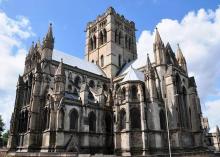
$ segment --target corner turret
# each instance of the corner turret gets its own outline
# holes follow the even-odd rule
[[[156,28],[155,38],[153,46],[153,48],[155,60],[156,65],[158,65],[165,64],[166,62],[165,60],[166,58],[164,50],[164,44],[160,36],[158,29]]]
[[[52,53],[54,46],[54,40],[52,28],[52,24],[50,23],[48,31],[44,39],[43,38],[42,52],[41,59],[46,59],[51,60],[52,58]]]
[[[187,74],[187,69],[185,57],[184,57],[181,49],[179,45],[180,44],[177,44],[178,48],[177,49],[177,53],[176,58],[179,65]]]

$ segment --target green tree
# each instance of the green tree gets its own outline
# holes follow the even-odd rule
[[[7,130],[7,131],[3,133],[2,137],[3,141],[3,146],[7,146],[7,143],[9,134],[9,130]]]
[[[3,130],[4,132],[4,127],[5,125],[3,121],[1,114],[0,117],[0,138],[2,135]]]
[[[3,121],[1,114],[0,117],[0,147],[4,146],[3,145],[3,143],[2,132],[4,131],[4,127],[5,125]]]

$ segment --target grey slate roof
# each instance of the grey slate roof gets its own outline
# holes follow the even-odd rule
[[[125,65],[121,71],[118,76],[123,75],[127,73],[128,73],[128,72],[131,65],[134,69],[138,69],[142,67],[146,66],[147,56],[147,54],[143,54],[139,55],[137,59],[130,62]]]
[[[122,82],[131,81],[140,81],[144,82],[144,73],[139,71],[135,69],[131,66],[128,68],[128,73],[127,73],[122,81]]]
[[[60,62],[62,58],[63,59],[63,63],[73,66],[79,67],[78,68],[98,75],[106,76],[104,72],[102,70],[98,65],[94,64],[82,59],[76,57],[65,53],[61,51],[54,49],[52,59],[59,62]]]

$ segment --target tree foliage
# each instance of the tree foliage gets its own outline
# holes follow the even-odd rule
[[[0,117],[0,138],[2,135],[3,130],[4,132],[4,127],[5,125],[3,121],[1,114]]]
[[[9,134],[9,130],[7,130],[7,131],[3,133],[2,137],[3,141],[3,146],[6,146],[7,144]]]

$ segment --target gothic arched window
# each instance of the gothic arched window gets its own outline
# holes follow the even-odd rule
[[[95,34],[93,37],[93,49],[96,49],[97,46],[97,42]]]
[[[124,109],[121,109],[119,114],[120,116],[120,130],[122,130],[126,128],[126,113]]]
[[[95,84],[93,80],[90,80],[89,83],[89,87],[94,88],[95,86]]]
[[[160,122],[160,126],[161,130],[166,130],[166,119],[165,114],[163,110],[160,110],[159,115]]]
[[[102,31],[99,33],[99,43],[100,41],[99,45],[102,45],[104,42],[104,37]]]
[[[81,78],[78,76],[76,76],[75,80],[74,78],[74,83],[76,87],[80,88],[81,82]]]
[[[94,39],[90,38],[89,43],[89,51],[93,50],[94,49],[93,46],[93,40]]]
[[[121,66],[121,55],[119,53],[118,60],[118,64],[120,68]]]
[[[70,112],[70,116],[69,114],[70,118],[70,129],[73,130],[77,130],[78,128],[78,121],[79,117],[78,112],[76,109],[72,109]]]
[[[120,46],[122,38],[122,34],[123,33],[119,32],[118,43]]]
[[[121,95],[122,100],[125,100],[126,96],[126,89],[124,88],[122,88]]]
[[[102,54],[100,58],[101,62],[101,67],[105,66],[104,65],[104,58]]]
[[[108,91],[108,88],[106,84],[103,84],[103,89],[104,91]]]
[[[115,43],[118,43],[118,32],[116,28],[115,33]]]
[[[90,90],[88,94],[88,98],[90,101],[94,101],[95,99],[91,91]]]
[[[176,90],[176,94],[180,94],[181,88],[181,80],[179,75],[177,74],[176,73],[175,82]]]
[[[129,38],[128,43],[128,47],[130,51],[131,48],[131,38]]]
[[[105,129],[106,133],[112,133],[112,118],[110,114],[108,113],[106,113],[105,118]]]
[[[107,33],[106,29],[103,29],[103,43],[106,43],[107,41]]]
[[[78,96],[79,96],[78,92],[76,88],[74,88],[73,93],[73,95]]]
[[[88,116],[89,122],[89,131],[91,132],[95,132],[96,130],[96,117],[95,113],[91,111]]]
[[[136,108],[132,108],[130,111],[131,124],[131,128],[134,129],[140,129],[141,127],[140,111],[140,110]]]
[[[65,114],[63,109],[60,109],[58,115],[59,113],[58,117],[59,121],[58,125],[59,123],[59,129],[63,129],[64,127],[64,114]]]
[[[68,86],[68,92],[71,93],[72,91],[72,85],[70,83]]]
[[[45,130],[49,128],[49,122],[50,116],[50,112],[47,107],[45,109],[44,107],[43,114],[43,130]]]
[[[128,48],[128,38],[126,33],[125,38],[125,48]]]
[[[131,88],[131,95],[132,99],[137,99],[137,93],[138,91],[136,86],[134,84]]]
[[[68,79],[71,80],[72,80],[72,72],[69,72]]]

